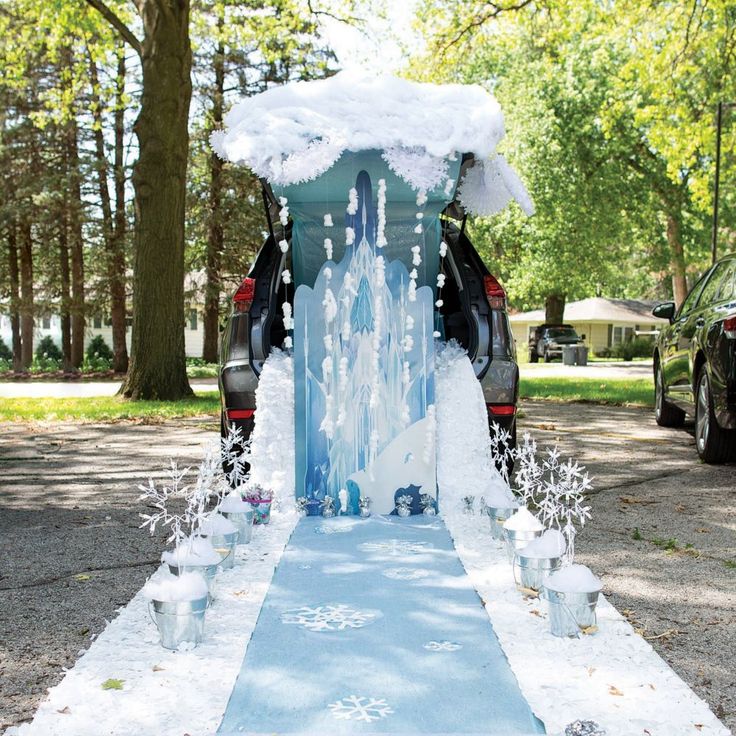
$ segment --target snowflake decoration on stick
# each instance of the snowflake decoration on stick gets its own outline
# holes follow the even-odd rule
[[[509,469],[512,465],[516,457],[516,453],[511,445],[511,433],[498,424],[495,420],[491,426],[490,439],[490,449],[493,462],[501,475],[506,485],[510,485],[509,480]]]

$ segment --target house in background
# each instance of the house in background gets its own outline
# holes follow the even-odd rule
[[[204,306],[204,271],[196,271],[186,274],[184,286],[187,305],[185,309],[185,352],[187,357],[201,358],[203,346],[203,328],[202,317]],[[33,345],[34,353],[39,342],[46,336],[50,336],[57,346],[61,347],[61,317],[51,309],[48,313],[36,316],[34,320],[34,338]],[[92,339],[100,334],[108,345],[112,349],[112,329],[109,315],[93,314],[86,317],[85,342],[85,350]],[[10,317],[0,311],[0,337],[8,347],[12,347],[12,331]],[[126,341],[129,352],[131,336],[132,318],[129,313],[126,323]]]
[[[638,335],[647,334],[651,335],[667,324],[667,320],[654,317],[651,312],[658,302],[654,302],[626,299],[612,299],[600,297],[594,297],[579,301],[567,303],[564,312],[564,323],[572,326],[580,336],[585,336],[585,344],[595,353],[627,341]],[[528,344],[530,335],[536,327],[545,322],[545,311],[541,309],[509,315],[514,337],[518,347]]]

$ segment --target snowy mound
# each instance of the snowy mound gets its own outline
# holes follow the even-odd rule
[[[600,591],[603,586],[599,578],[596,577],[588,567],[578,564],[573,564],[563,568],[547,577],[544,583],[545,587],[556,592],[577,593],[593,592]]]
[[[493,153],[505,132],[502,112],[495,98],[478,85],[441,85],[414,82],[387,75],[376,77],[345,71],[327,79],[305,82],[294,82],[271,89],[237,103],[225,117],[225,129],[212,134],[211,144],[222,158],[250,167],[258,176],[278,185],[288,185],[314,179],[330,169],[345,151],[381,150],[389,167],[416,190],[428,191],[444,183],[447,173],[446,159],[465,152],[473,153],[478,163],[469,170],[465,178],[463,201],[469,211],[479,214],[494,214],[514,197],[528,214],[532,210],[531,202],[521,182],[508,164]]]

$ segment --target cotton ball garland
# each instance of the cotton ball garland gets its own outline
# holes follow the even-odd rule
[[[287,335],[284,339],[283,344],[284,348],[288,350],[292,348],[293,346],[293,340],[291,336]]]
[[[346,245],[352,245],[355,240],[355,230],[351,227],[346,227],[345,231],[346,241]]]
[[[433,337],[436,339],[438,339],[441,337],[441,333],[440,332],[435,330],[433,333]]]
[[[418,223],[415,227],[414,229],[414,233],[417,234],[421,234],[423,231],[423,227],[422,223]]]
[[[442,288],[444,287],[446,279],[446,275],[442,273],[439,273],[437,277],[437,287],[441,289]]]
[[[442,299],[438,299],[437,301],[436,299],[435,305],[438,309],[442,307],[444,303]]]
[[[378,180],[377,205],[377,221],[376,244],[377,248],[384,248],[387,244],[387,240],[385,236],[386,214],[385,215],[386,197],[386,183],[384,178]]]
[[[423,206],[427,201],[427,196],[426,191],[420,190],[417,195],[416,200],[416,206]]]
[[[281,277],[283,283],[287,285],[291,283],[291,275],[289,270],[285,268],[282,272]]]
[[[282,253],[286,254],[289,248],[289,244],[287,240],[283,239],[279,241],[279,247]]]
[[[289,209],[287,205],[288,201],[286,197],[279,197],[279,203],[281,206],[279,213],[279,217],[281,225],[285,228],[288,224],[289,214]]]
[[[333,227],[333,223],[332,214],[328,213],[324,215],[323,222],[324,227]]]
[[[445,241],[441,241],[440,245],[440,249],[439,251],[440,257],[445,257],[447,253],[447,249],[448,247],[446,242]]]
[[[289,302],[285,302],[282,304],[283,320],[284,327],[287,331],[293,329],[294,325],[294,321],[292,315],[292,306]]]
[[[333,256],[333,246],[332,241],[329,237],[324,240],[324,246],[326,254],[327,260],[332,260]]]
[[[421,254],[421,247],[418,245],[411,247],[412,257],[412,262],[414,266],[420,266],[422,261]]]
[[[354,187],[349,190],[349,202],[346,210],[349,215],[354,215],[357,213],[358,205],[358,200],[357,191]]]

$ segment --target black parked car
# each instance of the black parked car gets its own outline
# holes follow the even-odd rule
[[[445,261],[446,280],[442,292],[443,305],[440,310],[444,325],[445,340],[456,339],[467,351],[483,390],[490,424],[495,421],[510,432],[512,446],[516,440],[516,406],[518,395],[518,371],[514,342],[506,309],[506,297],[503,288],[486,267],[462,228],[443,218],[443,238],[448,245]],[[249,273],[233,297],[232,310],[221,337],[219,381],[222,407],[221,428],[224,437],[233,425],[241,428],[244,438],[250,437],[255,421],[255,393],[263,364],[274,346],[281,346],[285,337],[281,304],[285,299],[293,303],[294,287],[292,283],[285,286],[279,276],[285,268],[291,269],[291,249],[284,255],[278,246],[272,231],[261,248]],[[277,212],[269,188],[264,193],[269,219]]]
[[[656,306],[652,313],[671,322],[657,337],[654,350],[655,414],[657,423],[662,426],[677,426],[682,424],[687,413],[694,415],[697,452],[705,462],[713,463],[736,459],[736,253],[722,259],[709,269],[695,285],[677,311],[672,301]]]
[[[552,324],[546,323],[535,328],[534,333],[530,336],[529,345],[529,361],[536,364],[541,356],[545,362],[550,362],[555,358],[562,358],[564,345],[584,345],[584,337],[578,336],[575,330],[571,325],[563,324]]]

